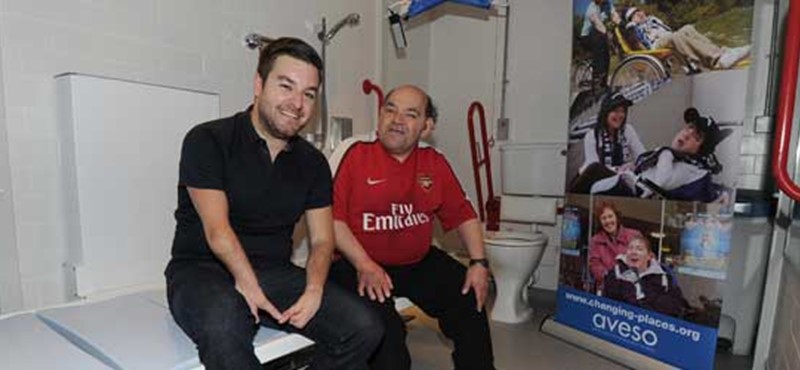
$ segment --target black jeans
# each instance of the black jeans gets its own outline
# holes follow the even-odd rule
[[[477,313],[475,296],[471,289],[468,295],[461,294],[467,268],[436,247],[431,247],[430,252],[420,261],[412,265],[400,266],[383,266],[391,278],[394,286],[393,295],[407,297],[428,315],[438,320],[441,331],[454,342],[453,360],[456,370],[494,370],[492,348],[489,328],[485,310]],[[405,342],[406,336],[406,329],[401,317],[395,309],[393,299],[380,303],[365,296],[363,300],[369,303],[370,307],[381,316],[386,331],[383,340],[370,361],[371,370],[410,370],[410,356]],[[331,279],[350,290],[355,292],[357,288],[357,276],[354,267],[344,258],[333,264],[329,275]]]
[[[588,49],[592,55],[593,79],[595,83],[599,83],[605,86],[607,82],[610,60],[610,54],[607,37],[605,34],[599,32],[592,28],[589,34],[580,38],[580,42],[584,48]]]
[[[201,362],[209,369],[261,369],[261,365],[254,353],[253,340],[258,328],[242,295],[235,290],[233,278],[225,267],[217,261],[173,261],[167,269],[167,289],[170,311],[178,324],[197,346]],[[300,333],[316,342],[315,359],[310,369],[366,369],[368,359],[380,341],[383,334],[383,326],[379,318],[360,301],[357,296],[333,284],[326,284],[320,308],[304,329],[299,330],[290,325],[280,325],[266,313],[261,314],[261,325],[285,331]],[[282,312],[296,302],[305,289],[306,271],[288,263],[277,266],[253,267],[265,295]]]
[[[598,181],[616,175],[615,172],[599,162],[595,162],[586,167],[583,172],[573,179],[569,186],[570,192],[584,194],[590,194],[592,185]],[[589,131],[586,135],[593,135],[593,131]]]

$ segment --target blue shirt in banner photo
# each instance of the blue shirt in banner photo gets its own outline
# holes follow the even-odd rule
[[[491,7],[492,0],[413,0],[408,11],[408,18],[411,18],[424,12],[447,1],[466,5],[479,7],[487,9]]]
[[[717,328],[703,326],[606,298],[566,287],[562,285],[558,290],[558,306],[556,321],[615,344],[683,369],[713,369],[717,336]]]

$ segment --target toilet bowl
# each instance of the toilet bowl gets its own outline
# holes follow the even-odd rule
[[[558,143],[506,143],[500,147],[501,161],[501,188],[499,216],[501,232],[487,232],[484,240],[487,254],[497,288],[497,295],[490,316],[491,320],[507,323],[519,323],[530,319],[533,312],[526,299],[528,283],[542,260],[548,241],[547,234],[538,231],[540,226],[554,227],[557,223],[557,211],[559,200],[563,195],[564,182],[562,177],[548,175],[562,172],[565,165],[565,145]]]
[[[532,317],[533,311],[527,300],[527,289],[529,280],[541,261],[549,238],[545,234],[539,233],[497,232],[487,232],[485,243],[487,256],[491,262],[491,266],[497,290],[497,295],[490,316],[493,321],[508,323],[518,323],[526,321]]]

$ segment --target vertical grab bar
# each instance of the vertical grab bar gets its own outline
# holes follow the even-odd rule
[[[479,161],[476,145],[475,132],[473,118],[474,113],[477,109],[482,123],[485,121],[483,106],[478,102],[473,102],[469,107],[467,120],[470,148],[473,170],[477,199],[477,204],[479,211],[479,216],[481,221],[485,221],[485,217],[483,205],[482,185],[481,181],[480,172],[481,161]],[[483,134],[483,127],[481,127],[481,131]]]
[[[793,180],[787,168],[789,150],[792,134],[792,121],[794,114],[794,109],[798,77],[798,61],[800,57],[800,0],[791,0],[787,17],[787,29],[786,33],[782,73],[778,103],[776,126],[776,130],[773,145],[773,157],[772,170],[779,189],[794,200],[800,200],[800,187]]]
[[[480,102],[474,101],[469,107],[467,120],[471,154],[477,197],[480,220],[487,222],[487,230],[499,230],[499,201],[495,198],[492,180],[491,162],[490,160],[484,108]],[[476,145],[476,138],[473,118],[476,111],[478,112],[480,123],[481,145],[483,158],[479,160]],[[487,200],[484,205],[480,169],[481,165],[485,165],[487,190]],[[485,206],[486,212],[483,211]]]

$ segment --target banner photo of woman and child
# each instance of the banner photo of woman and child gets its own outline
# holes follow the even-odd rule
[[[563,224],[557,321],[679,368],[712,369],[731,239],[731,231],[751,46],[752,0],[574,0],[572,78],[564,220]]]

